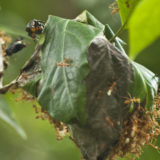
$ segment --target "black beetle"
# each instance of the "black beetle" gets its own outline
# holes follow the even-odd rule
[[[26,48],[26,44],[22,41],[24,40],[21,39],[17,40],[10,44],[9,46],[5,51],[7,56],[10,56],[18,52],[24,48],[25,46]]]
[[[32,19],[34,20],[32,20],[28,23],[26,27],[26,31],[28,32],[28,35],[34,39],[35,39],[36,35],[37,34],[41,34],[43,31],[44,27],[44,23],[40,20]]]

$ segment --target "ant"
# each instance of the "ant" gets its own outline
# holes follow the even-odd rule
[[[106,122],[112,127],[114,127],[114,124],[109,117],[108,115],[107,117],[105,117]]]
[[[140,105],[140,98],[136,98],[134,97],[129,99],[128,99],[124,101],[125,104],[134,103],[139,103]]]
[[[134,107],[133,103],[138,103],[140,108],[140,98],[137,98],[133,97],[133,98],[129,95],[130,98],[127,98],[124,102],[124,104],[131,104],[130,107],[129,112],[132,112],[133,111],[133,107]]]
[[[130,8],[129,0],[126,0],[125,3],[127,8]]]
[[[110,96],[111,96],[112,93],[115,88],[116,90],[117,82],[121,80],[122,77],[119,77],[119,79],[115,79],[114,76],[114,74],[112,78],[112,83],[108,90],[107,91],[107,95]],[[107,83],[108,83],[108,82],[107,81]],[[110,83],[110,82],[109,81],[109,83]]]
[[[111,86],[109,88],[107,92],[107,95],[110,96],[113,90],[117,84],[116,82],[113,82]]]
[[[56,66],[63,66],[67,67],[71,64],[61,62],[56,64],[58,65]]]
[[[119,10],[119,8],[112,8],[112,12],[110,13],[114,14],[118,12]]]
[[[68,57],[66,57],[63,62],[59,62],[59,64],[57,61],[57,66],[63,66],[67,67],[71,65],[68,63],[70,60]]]
[[[26,81],[28,78],[27,74],[23,73],[21,75]]]
[[[117,3],[113,2],[109,7],[111,9],[111,13],[114,14],[118,12],[119,10],[118,5],[117,7]]]

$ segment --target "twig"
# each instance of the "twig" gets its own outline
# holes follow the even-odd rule
[[[34,63],[38,56],[42,47],[42,45],[37,45],[37,46],[33,54],[29,60],[28,60],[24,66],[21,71],[21,73],[25,71],[30,68],[30,65],[31,67],[33,63]]]
[[[114,40],[123,30],[128,22],[129,16],[128,17],[121,27],[119,29],[115,34],[109,41],[111,42],[114,41]]]
[[[18,86],[18,81],[15,80],[10,83],[6,85],[1,87],[0,90],[0,94],[3,94],[7,92],[11,87],[15,86],[16,89]]]

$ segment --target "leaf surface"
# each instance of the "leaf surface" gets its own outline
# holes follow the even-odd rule
[[[87,58],[87,51],[90,44],[93,38],[99,34],[102,30],[86,24],[83,24],[74,20],[68,20],[53,16],[49,16],[49,18],[45,26],[45,31],[44,31],[46,39],[43,47],[42,54],[42,67],[43,75],[42,82],[43,86],[41,91],[38,97],[38,100],[42,107],[46,109],[50,114],[50,115],[58,120],[63,121],[67,123],[72,121],[74,119],[84,122],[86,116],[84,110],[85,112],[86,94],[86,90],[84,80],[89,70]]]
[[[158,0],[143,0],[136,8],[129,21],[129,32],[130,50],[130,54],[131,58],[135,58],[138,53],[151,44],[160,36],[160,25],[159,21],[160,17],[160,1]]]
[[[151,109],[152,109],[154,99],[157,94],[158,88],[158,77],[152,72],[143,66],[133,61],[132,61],[134,72],[134,82],[130,87],[129,92],[131,93],[132,97],[139,98],[141,98],[140,99],[142,103],[145,99],[145,107],[150,110]]]

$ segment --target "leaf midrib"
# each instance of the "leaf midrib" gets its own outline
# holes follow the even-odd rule
[[[65,66],[62,66],[64,79],[65,84],[68,94],[69,99],[68,99],[70,104],[73,109],[74,107],[71,99],[69,85],[66,77],[67,77],[65,69]],[[62,45],[62,52],[61,61],[63,61],[65,57],[64,56],[64,45],[66,33],[66,29],[69,22],[69,20],[67,20],[64,27],[64,35],[62,41],[63,42]]]

